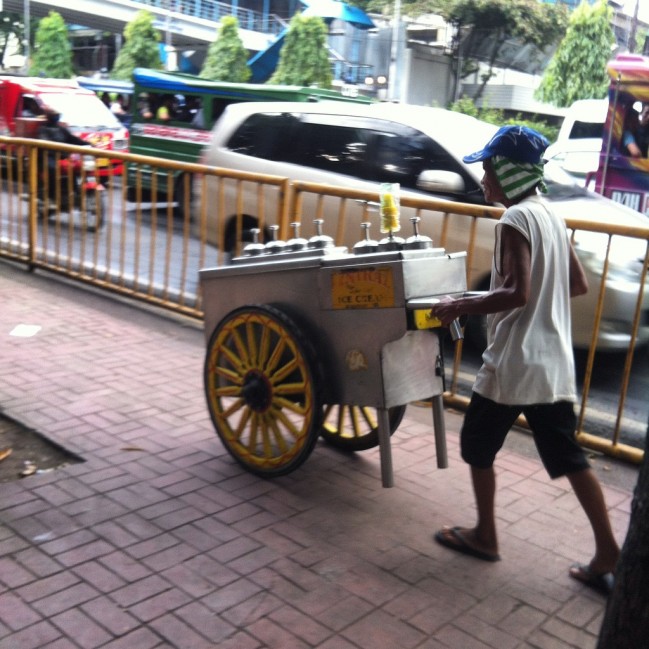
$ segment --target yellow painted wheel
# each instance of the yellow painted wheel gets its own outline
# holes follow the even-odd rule
[[[333,404],[325,407],[323,423],[320,434],[325,441],[336,447],[350,452],[366,450],[377,446],[379,442],[378,435],[378,420],[375,408],[363,406]],[[407,406],[398,406],[389,409],[390,435],[394,433],[400,424]]]
[[[316,370],[315,355],[309,343],[292,319],[275,307],[265,306],[243,306],[231,312],[217,325],[208,344],[204,370],[204,384],[209,411],[218,434],[230,454],[246,469],[256,474],[270,477],[288,473],[302,464],[311,452],[319,434],[323,411],[319,389],[319,376]]]

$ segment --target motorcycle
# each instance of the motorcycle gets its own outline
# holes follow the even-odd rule
[[[105,186],[98,179],[96,168],[96,158],[90,155],[72,154],[67,158],[61,158],[58,162],[58,167],[52,163],[42,171],[39,187],[38,206],[38,218],[53,220],[66,213],[74,220],[90,231],[96,231],[102,227],[106,210]]]

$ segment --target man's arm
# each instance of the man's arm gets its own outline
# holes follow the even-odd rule
[[[503,281],[499,288],[479,296],[464,297],[453,300],[443,301],[431,308],[431,314],[441,320],[445,326],[461,315],[483,315],[512,309],[523,306],[528,302],[530,286],[531,252],[528,240],[518,231],[513,227],[503,224],[501,228],[500,257],[498,264]]]
[[[569,274],[570,297],[574,297],[586,294],[589,288],[587,279],[583,268],[572,245],[570,245]]]

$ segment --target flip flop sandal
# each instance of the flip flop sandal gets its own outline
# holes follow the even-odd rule
[[[593,572],[589,565],[576,563],[570,567],[569,574],[572,578],[603,595],[607,596],[612,592],[614,584],[614,578],[612,573],[597,574]]]
[[[455,527],[451,528],[446,528],[435,533],[434,538],[440,545],[460,553],[480,559],[484,561],[495,562],[500,560],[500,555],[486,552],[472,546],[468,542],[462,533],[460,527]]]

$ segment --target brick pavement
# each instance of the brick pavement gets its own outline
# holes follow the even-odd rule
[[[467,470],[458,457],[457,433],[462,416],[447,411],[450,469],[436,469],[430,411],[410,405],[393,442],[395,487],[381,488],[378,448],[349,457],[319,443],[306,463],[288,476],[267,481],[242,471],[224,450],[211,425],[202,392],[203,333],[194,322],[166,316],[0,262],[0,405],[6,413],[83,457],[84,462],[0,486],[0,649],[200,649],[210,647],[241,649],[442,649],[594,648],[605,601],[567,577],[569,563],[589,558],[593,547],[588,525],[565,480],[549,481],[535,456],[508,445],[498,460],[498,508],[503,560],[493,565],[447,551],[431,541],[432,532],[445,523],[469,523],[474,515]],[[627,529],[632,493],[629,487],[605,486],[616,534],[621,542]],[[42,326],[37,335],[22,338],[8,335],[18,323]]]

